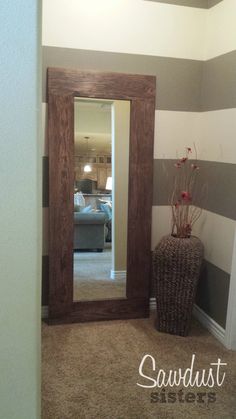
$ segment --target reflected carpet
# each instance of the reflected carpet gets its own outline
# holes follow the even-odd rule
[[[112,298],[125,298],[126,284],[124,279],[110,279],[112,260],[111,249],[105,248],[103,252],[74,252],[74,301],[109,299]]]

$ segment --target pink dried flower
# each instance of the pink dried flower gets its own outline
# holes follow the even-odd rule
[[[185,147],[185,151],[186,155],[175,162],[174,166],[178,169],[175,173],[173,192],[171,200],[172,212],[172,235],[183,238],[191,236],[193,226],[200,216],[201,214],[201,208],[194,205],[194,193],[196,186],[197,170],[199,170],[196,149],[194,146],[195,153],[195,157],[192,161],[190,153],[194,153],[190,147]]]
[[[181,193],[181,197],[184,201],[189,202],[191,201],[191,197],[190,193],[186,191],[182,191]]]

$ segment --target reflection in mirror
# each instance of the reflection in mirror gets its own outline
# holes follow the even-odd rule
[[[74,301],[91,301],[126,297],[127,220],[128,216],[128,183],[129,161],[130,102],[82,98],[75,98],[74,107],[75,111],[74,118],[74,153],[75,171],[74,196]]]

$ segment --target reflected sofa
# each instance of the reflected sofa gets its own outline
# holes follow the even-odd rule
[[[106,217],[105,213],[101,212],[90,212],[86,213],[80,212],[74,212],[74,250],[85,249],[92,250],[96,250],[102,252],[104,248],[105,238],[105,227]]]

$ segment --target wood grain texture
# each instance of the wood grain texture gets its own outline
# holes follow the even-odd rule
[[[155,100],[133,100],[131,108],[130,150],[129,161],[129,188],[128,211],[128,234],[127,257],[127,297],[132,298],[149,297],[149,289],[148,282],[150,279],[150,252],[152,197],[153,153],[153,145],[155,104]]]
[[[139,75],[116,73],[89,71],[81,71],[68,69],[54,68],[48,68],[48,90],[49,94],[54,93],[62,95],[67,94],[72,94],[73,96],[84,97],[108,99],[123,99],[130,100],[135,98],[148,99],[155,97],[155,86],[156,80],[154,76]]]
[[[49,126],[50,216],[50,234],[49,289],[49,322],[55,323],[144,317],[148,316],[150,287],[151,261],[150,255],[151,239],[152,184],[153,162],[154,119],[155,111],[155,77],[149,76],[112,73],[102,73],[50,68],[48,73]],[[74,163],[73,159],[74,139],[74,126],[73,121],[75,96],[80,97],[112,99],[123,100],[131,100],[130,133],[129,176],[128,222],[127,269],[127,298],[88,302],[73,302],[73,203]]]
[[[149,317],[149,301],[145,298],[140,299],[113,299],[109,300],[74,302],[73,307],[70,313],[62,317],[50,318],[46,321],[50,324],[56,324],[71,323],[93,321],[115,320],[119,319],[142,318]]]
[[[74,161],[73,157],[74,143],[74,125],[73,98],[69,96],[49,95],[48,129],[49,137],[49,200],[49,317],[56,317],[71,311],[73,292],[73,273],[73,212],[74,208],[73,197],[74,173]]]

